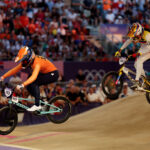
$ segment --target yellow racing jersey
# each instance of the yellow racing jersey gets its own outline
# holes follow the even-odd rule
[[[125,42],[120,49],[122,50],[126,48],[129,44],[133,42],[138,43],[140,43],[146,45],[150,45],[150,32],[146,30],[145,29],[141,39],[135,38],[130,38],[127,40]],[[144,51],[144,50],[143,49],[143,51]]]

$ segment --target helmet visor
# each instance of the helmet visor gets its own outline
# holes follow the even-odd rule
[[[15,57],[15,62],[20,62],[24,60],[25,58],[23,57],[27,55],[27,49],[28,48],[24,47],[22,48],[21,48],[16,58]]]

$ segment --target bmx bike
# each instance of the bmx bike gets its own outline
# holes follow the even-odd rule
[[[102,80],[102,87],[103,91],[109,99],[116,100],[121,92],[122,92],[123,86],[123,82],[124,84],[125,78],[123,77],[123,73],[129,80],[132,86],[135,81],[135,79],[136,73],[132,70],[126,67],[126,63],[129,59],[129,58],[133,56],[134,55],[130,55],[127,57],[120,57],[119,62],[119,63],[121,66],[119,70],[120,71],[111,71],[105,74]],[[150,103],[150,82],[146,76],[142,75],[141,76],[139,82],[140,82],[139,85],[141,88],[141,89],[136,88],[132,90],[138,91],[145,92],[146,92],[146,97],[148,102]],[[138,56],[141,55],[137,53],[136,55]]]
[[[1,108],[0,111],[0,133],[1,135],[5,135],[9,134],[16,128],[18,121],[18,116],[16,108],[16,106],[26,111],[29,107],[21,103],[23,102],[20,101],[28,101],[33,102],[36,100],[26,98],[13,96],[14,90],[9,88],[5,88],[4,90],[4,94],[5,96],[8,100],[8,105]],[[59,95],[52,98],[48,101],[45,101],[43,100],[44,98],[40,100],[40,105],[42,105],[42,109],[34,112],[30,112],[33,113],[35,115],[42,116],[46,116],[48,120],[54,123],[59,124],[64,122],[68,120],[68,119],[71,115],[71,104],[69,100],[64,96]]]

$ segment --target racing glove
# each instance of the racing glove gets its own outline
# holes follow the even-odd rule
[[[22,83],[21,85],[17,85],[16,88],[17,90],[21,90],[25,87],[24,86]]]
[[[115,52],[115,56],[121,56],[121,50],[119,50]]]

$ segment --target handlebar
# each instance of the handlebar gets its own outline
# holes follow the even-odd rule
[[[135,58],[141,55],[141,53],[136,53],[129,55],[127,58],[129,59],[131,57]]]
[[[142,55],[139,53],[134,54],[128,55],[128,57],[120,57],[119,60],[119,64],[122,65],[126,63],[124,62],[126,62],[130,59],[128,58],[134,57],[132,58],[137,58],[135,57]]]
[[[142,55],[142,54],[138,52],[139,53],[134,53],[130,55],[129,54],[126,58],[128,59],[132,57],[135,58],[141,55]],[[116,57],[118,57],[117,55]],[[121,57],[120,55],[119,57]]]

